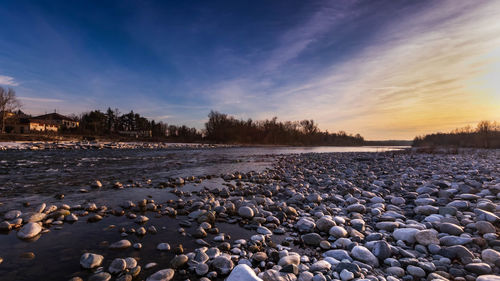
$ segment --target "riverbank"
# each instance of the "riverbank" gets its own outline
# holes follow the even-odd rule
[[[139,280],[262,280],[347,280],[358,279],[381,280],[417,280],[421,278],[445,280],[496,280],[484,275],[499,275],[500,245],[499,233],[500,219],[500,150],[490,150],[456,154],[417,154],[401,152],[361,153],[315,153],[266,156],[270,163],[255,169],[238,170],[238,166],[230,167],[226,172],[178,177],[171,177],[169,181],[159,180],[161,173],[148,173],[160,167],[154,166],[142,170],[144,177],[133,175],[135,180],[131,182],[122,177],[81,185],[81,192],[58,198],[9,199],[0,209],[5,220],[0,225],[7,232],[0,236],[0,251],[3,262],[0,266],[2,280],[62,279],[85,280]]]
[[[30,141],[28,142],[0,142],[0,150],[53,150],[57,149],[61,150],[78,149],[177,149],[200,148],[230,147],[230,145],[195,143],[178,143],[156,142],[139,142],[135,141],[125,142],[97,141],[56,141],[58,142],[50,141]]]
[[[79,150],[112,149],[189,149],[212,148],[225,148],[234,147],[251,148],[255,147],[260,148],[291,148],[289,147],[300,148],[305,147],[313,149],[317,148],[330,147],[333,149],[340,148],[349,147],[353,149],[353,151],[365,151],[365,148],[373,148],[375,152],[378,148],[381,151],[390,148],[395,150],[399,150],[409,148],[408,146],[291,146],[287,145],[235,144],[222,144],[200,143],[186,143],[164,142],[152,142],[130,141],[125,142],[107,141],[81,141],[67,140],[65,141],[22,141],[0,142],[0,151],[5,150]]]
[[[178,146],[187,147],[316,147],[320,146],[343,147],[382,147],[407,148],[411,146],[412,141],[366,141],[363,143],[336,145],[312,145],[314,144],[303,145],[298,143],[286,144],[246,143],[241,143],[237,142],[231,143],[222,143],[218,144],[209,141],[183,142],[175,138],[170,139],[138,138],[120,135],[91,136],[63,134],[0,134],[0,150],[13,149],[31,149],[35,150],[46,149],[90,149],[119,148],[133,149],[134,148],[154,148],[152,149],[174,148]]]

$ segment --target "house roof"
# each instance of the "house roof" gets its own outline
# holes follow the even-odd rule
[[[19,124],[23,124],[27,125],[36,123],[38,124],[52,126],[57,126],[51,123],[47,120],[38,119],[28,118],[20,118],[19,120]]]
[[[58,113],[50,113],[48,114],[42,115],[34,117],[35,119],[50,120],[62,120],[75,122],[76,121],[66,116],[62,115]]]

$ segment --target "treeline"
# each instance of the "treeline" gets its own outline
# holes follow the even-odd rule
[[[209,114],[209,119],[205,126],[205,136],[207,140],[219,143],[258,144],[283,145],[323,145],[350,146],[363,145],[364,139],[358,134],[354,136],[346,133],[342,131],[337,133],[322,132],[312,120],[278,122],[276,116],[270,120],[254,121],[252,119],[244,120],[240,120],[222,113],[211,111]]]
[[[101,112],[100,110],[96,110],[84,113],[80,116],[73,116],[72,118],[80,122],[80,126],[71,130],[72,132],[97,136],[127,135],[143,139],[148,138],[159,140],[167,140],[189,142],[202,141],[202,134],[195,128],[191,128],[184,125],[180,126],[173,125],[169,125],[163,122],[157,122],[154,120],[150,120],[132,111],[125,114],[121,114],[118,109],[113,110],[109,107],[106,112]]]
[[[425,146],[429,147],[444,146],[463,147],[482,148],[500,148],[500,124],[494,121],[481,121],[476,128],[468,127],[456,129],[448,133],[438,133],[417,137],[413,140],[413,146],[417,147],[421,147]]]
[[[123,115],[116,109],[108,108],[106,112],[96,110],[85,113],[80,116],[72,116],[72,118],[80,122],[80,127],[68,130],[73,133],[95,136],[122,136],[127,135],[143,139],[191,142],[205,141],[215,143],[238,144],[290,145],[320,145],[353,146],[364,144],[364,139],[359,135],[350,135],[342,131],[335,133],[324,132],[319,129],[316,123],[312,120],[294,121],[278,121],[276,117],[269,120],[255,121],[251,119],[245,120],[239,120],[229,115],[213,111],[209,112],[208,119],[203,130],[199,130],[185,126],[169,125],[163,122],[157,122],[146,118],[132,111]]]

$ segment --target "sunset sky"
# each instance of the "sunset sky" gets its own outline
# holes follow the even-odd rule
[[[359,133],[367,139],[411,139],[415,136],[438,131],[447,131],[483,120],[500,120],[500,1],[461,0],[409,1],[301,1],[17,1],[3,1],[0,8],[0,84],[15,89],[23,104],[23,111],[34,114],[57,111],[64,114],[79,113],[93,109],[119,108],[121,112],[135,111],[147,117],[173,124],[184,124],[202,128],[211,109],[243,118],[262,119],[277,116],[282,120],[314,119],[323,130]]]

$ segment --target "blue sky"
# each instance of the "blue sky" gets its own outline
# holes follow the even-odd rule
[[[0,7],[0,84],[14,88],[21,99],[25,111],[35,114],[56,110],[64,114],[79,113],[93,109],[119,108],[123,112],[134,111],[148,117],[174,124],[186,124],[202,128],[209,110],[214,109],[243,118],[261,119],[276,116],[286,120],[316,119],[322,129],[360,133],[368,139],[402,138],[410,139],[419,134],[458,127],[485,119],[499,119],[500,98],[495,77],[499,70],[500,6],[496,1],[336,1],[23,1],[5,1]]]

